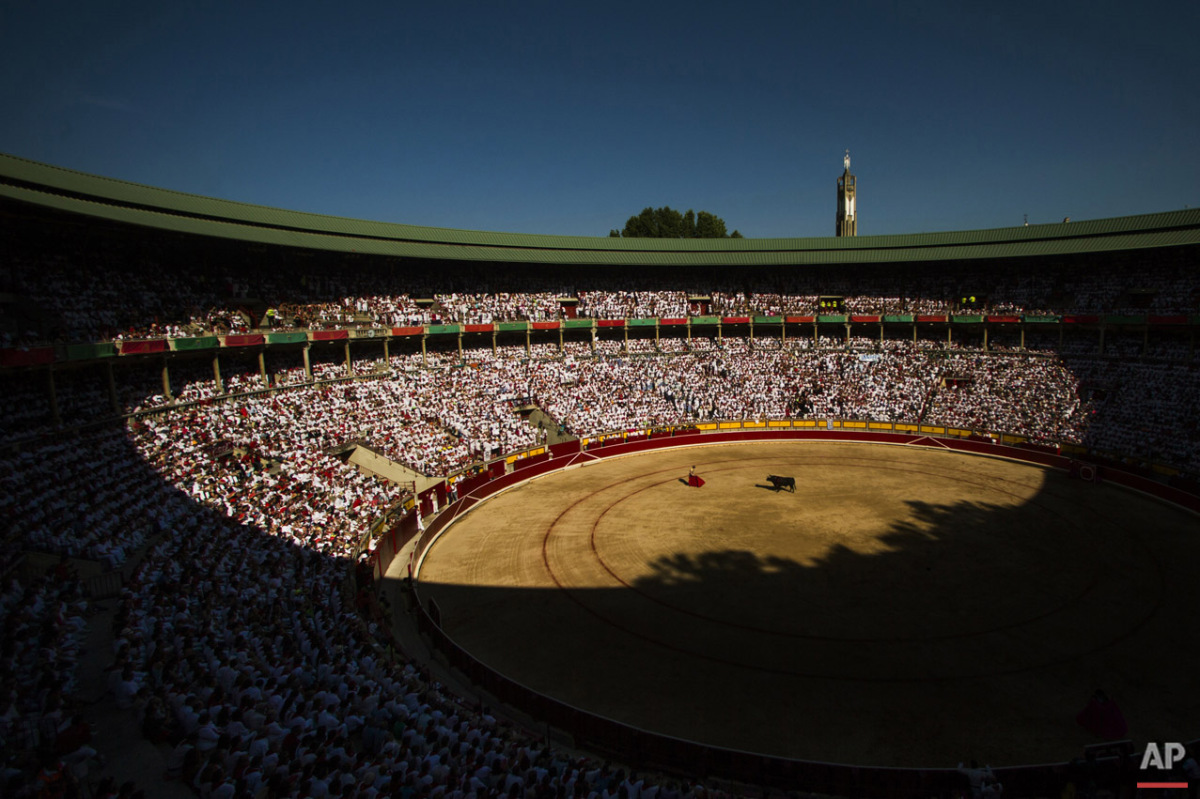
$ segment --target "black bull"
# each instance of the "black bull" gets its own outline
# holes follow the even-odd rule
[[[794,493],[796,488],[795,478],[790,476],[782,476],[770,475],[766,478],[772,485],[777,492],[785,488]]]

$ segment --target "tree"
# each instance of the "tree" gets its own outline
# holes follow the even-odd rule
[[[621,232],[615,229],[610,230],[609,237],[642,238],[743,238],[736,229],[732,234],[728,234],[724,220],[704,210],[697,213],[690,209],[683,214],[667,206],[656,209],[648,207],[638,214],[629,218]]]

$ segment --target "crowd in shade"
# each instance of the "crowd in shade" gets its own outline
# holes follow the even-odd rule
[[[1183,263],[1148,263],[1132,271],[1125,262],[1065,263],[1050,269],[926,264],[887,269],[811,267],[743,273],[728,269],[693,269],[687,277],[621,268],[588,273],[584,282],[569,284],[553,269],[498,270],[459,264],[450,270],[408,267],[389,261],[322,262],[309,268],[283,262],[284,252],[235,250],[216,258],[201,259],[179,243],[154,238],[76,242],[56,230],[59,247],[49,252],[37,231],[13,231],[11,245],[0,264],[0,289],[19,300],[0,307],[0,348],[48,343],[227,334],[260,329],[399,327],[448,323],[483,324],[508,321],[542,321],[566,318],[680,318],[708,315],[808,316],[829,311],[822,298],[840,297],[839,312],[870,315],[971,313],[1010,314],[1142,314],[1173,315],[1195,313],[1200,301],[1200,277]]]
[[[382,487],[306,460],[309,479],[260,480],[265,452],[252,456],[255,440],[281,447],[274,455],[295,456],[303,447],[278,435],[257,439],[247,430],[264,427],[267,410],[228,402],[230,418],[243,420],[239,452],[220,454],[198,429],[179,429],[182,438],[162,438],[167,422],[71,439],[74,456],[122,479],[129,501],[119,520],[96,512],[105,498],[78,490],[53,503],[58,514],[96,519],[88,534],[119,536],[125,527],[145,529],[152,534],[139,564],[122,589],[107,685],[119,709],[136,717],[146,738],[168,749],[167,774],[205,797],[356,797],[617,796],[620,790],[650,797],[718,799],[724,794],[696,785],[647,778],[543,746],[537,738],[494,718],[487,710],[456,698],[398,651],[370,590],[355,590],[346,541],[324,531],[356,516],[353,503],[337,503],[348,495],[377,496]],[[0,724],[5,796],[38,796],[49,778],[76,786],[96,761],[90,731],[78,718],[75,667],[87,611],[78,580],[58,569],[37,581],[9,581],[0,597],[0,622],[6,634],[0,668],[5,688]],[[280,511],[295,504],[308,510],[280,517]],[[63,539],[84,532],[64,528]],[[186,415],[169,422],[186,427]]]

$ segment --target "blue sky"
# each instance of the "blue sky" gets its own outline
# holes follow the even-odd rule
[[[232,200],[342,216],[465,229],[602,236],[648,205],[712,211],[749,237],[832,236],[836,182],[846,148],[859,182],[859,235],[999,227],[1011,225],[1138,214],[1200,205],[1200,3],[989,3],[476,3],[156,2],[65,3],[52,0],[0,9],[0,152],[120,179]]]

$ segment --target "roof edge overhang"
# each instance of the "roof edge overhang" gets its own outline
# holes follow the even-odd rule
[[[264,207],[166,190],[73,171],[0,153],[0,196],[53,210],[163,230],[263,244],[328,251],[440,260],[576,265],[730,265],[759,266],[892,263],[1072,255],[1200,244],[1200,209],[1195,209],[1098,220],[968,231],[879,236],[753,239],[701,239],[677,240],[558,236],[461,230],[358,220]]]

